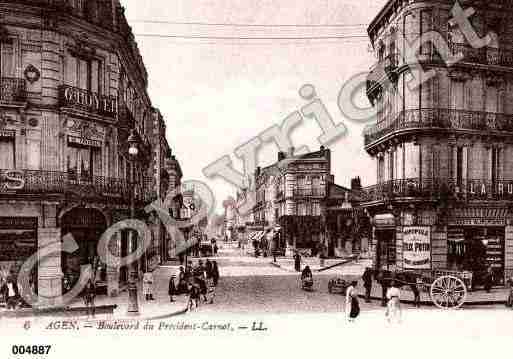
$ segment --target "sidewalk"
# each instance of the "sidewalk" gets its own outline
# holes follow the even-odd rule
[[[509,292],[507,288],[502,288],[498,287],[492,289],[490,293],[486,293],[486,291],[480,289],[473,292],[467,292],[467,296],[464,305],[493,305],[500,304],[504,305],[506,301]],[[401,287],[401,303],[413,304],[414,295],[408,286]],[[371,300],[381,301],[382,295],[382,290],[381,286],[374,280],[371,292]],[[427,291],[422,291],[420,294],[421,305],[426,306],[435,306],[431,299],[428,286]],[[359,280],[358,288],[360,297],[365,298],[365,290],[360,277],[353,277]]]
[[[175,274],[174,270],[158,267],[154,273],[154,301],[146,301],[142,291],[142,284],[138,282],[138,298],[139,316],[128,315],[128,292],[125,290],[115,297],[111,297],[104,295],[97,296],[95,300],[96,310],[96,318],[101,319],[132,320],[137,319],[148,320],[164,318],[185,313],[187,309],[188,296],[183,295],[174,297],[175,301],[170,303],[168,293],[168,284],[171,273]],[[82,298],[76,298],[73,302],[61,308],[56,308],[35,311],[31,309],[20,309],[16,311],[0,311],[0,317],[13,318],[41,316],[45,317],[80,317],[87,318],[87,312]]]

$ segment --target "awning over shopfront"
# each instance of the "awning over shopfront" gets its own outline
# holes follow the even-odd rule
[[[386,213],[388,214],[381,214],[375,215],[373,221],[375,226],[379,228],[380,227],[391,227],[395,226],[396,223],[394,215],[390,213]]]

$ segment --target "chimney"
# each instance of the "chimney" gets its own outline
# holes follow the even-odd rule
[[[281,151],[279,151],[278,154],[278,162],[283,160],[287,157],[286,156],[285,152]]]
[[[362,190],[361,181],[360,177],[356,177],[352,179],[351,180],[351,190]]]

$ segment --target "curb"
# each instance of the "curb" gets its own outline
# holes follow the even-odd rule
[[[480,301],[467,301],[463,303],[463,307],[468,306],[502,305],[506,305],[506,300],[484,300]],[[422,306],[435,306],[435,304],[431,301],[421,301],[420,304]],[[414,301],[412,300],[401,299],[400,301],[401,303],[414,305]],[[381,303],[382,299],[381,297],[371,296],[370,299],[372,301],[377,301]],[[365,295],[363,294],[359,294],[358,297],[364,299],[365,299]]]
[[[78,313],[87,313],[87,307],[55,307],[57,308],[39,309],[34,309],[28,308],[24,310],[8,311],[0,313],[0,318],[19,318],[38,317],[61,316],[74,316],[81,315]],[[95,310],[97,314],[112,314],[117,307],[117,305],[103,305],[101,306],[96,306]],[[83,315],[88,315],[86,314],[80,314]]]

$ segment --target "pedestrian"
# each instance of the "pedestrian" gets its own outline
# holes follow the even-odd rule
[[[143,292],[147,301],[152,300],[154,300],[153,293],[153,284],[154,280],[152,272],[148,271],[144,273],[143,278]]]
[[[189,299],[188,304],[188,310],[191,311],[194,304],[196,309],[199,307],[199,299],[200,293],[198,285],[193,281],[188,284]]]
[[[493,268],[490,266],[488,266],[485,276],[484,281],[484,288],[487,293],[490,293],[493,283],[493,277],[494,273],[493,272]]]
[[[218,250],[218,248],[217,243],[214,243],[214,256],[217,256]]]
[[[365,294],[365,300],[366,304],[371,302],[370,298],[371,296],[372,284],[373,280],[372,275],[372,269],[369,267],[367,267],[364,272],[362,276],[363,284],[364,282]]]
[[[420,293],[423,288],[423,282],[421,277],[417,276],[415,279],[415,284],[412,285],[411,288],[414,295],[414,305],[416,308],[420,308],[421,304],[420,303]]]
[[[211,261],[207,258],[206,261],[205,265],[206,277],[208,279],[212,277],[212,272],[213,266]]]
[[[173,275],[170,277],[168,289],[168,294],[170,298],[170,302],[174,302],[174,300],[173,296],[177,294],[177,292],[175,284],[175,280],[176,276],[174,275]]]
[[[11,271],[9,276],[5,279],[4,284],[1,290],[6,301],[6,308],[9,310],[15,310],[18,304],[19,298],[19,290],[15,275],[13,271]]]
[[[506,302],[506,306],[512,308],[513,310],[513,276],[508,279],[507,284],[509,288],[509,294]]]
[[[183,266],[180,266],[179,268],[178,279],[178,286],[177,290],[178,294],[185,294],[188,292],[187,285],[187,280],[185,271]]]
[[[379,271],[378,274],[378,283],[381,285],[382,289],[382,307],[386,307],[387,305],[387,299],[386,294],[389,286],[390,278],[387,276],[392,275],[387,271]]]
[[[358,294],[356,288],[358,281],[352,281],[350,286],[346,290],[345,310],[348,317],[348,322],[353,322],[358,316],[360,312],[360,308],[358,298]]]
[[[400,291],[396,284],[395,280],[390,281],[390,286],[387,291],[386,296],[388,300],[386,312],[386,316],[389,323],[390,323],[394,320],[400,323],[401,319],[400,296]]]
[[[212,262],[213,266],[212,275],[214,287],[217,287],[218,282],[220,277],[220,275],[218,267],[217,261],[214,261]]]
[[[88,318],[90,316],[95,317],[95,304],[96,290],[96,286],[92,278],[90,278],[86,284],[84,291],[83,298],[86,308]]]
[[[296,251],[294,255],[294,267],[297,272],[300,272],[301,270],[301,256],[300,256],[298,251]]]

